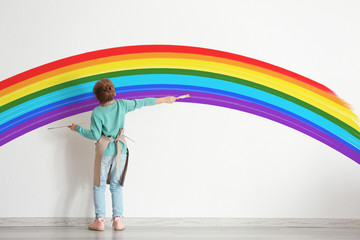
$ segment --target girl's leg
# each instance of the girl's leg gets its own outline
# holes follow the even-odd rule
[[[123,188],[120,184],[120,178],[124,170],[126,158],[126,154],[121,154],[121,156],[119,168],[116,168],[116,157],[113,161],[111,169],[111,173],[110,190],[112,195],[112,199],[113,217],[123,217]]]
[[[109,170],[111,166],[112,158],[115,156],[103,156],[101,163],[100,182],[100,187],[94,186],[93,187],[95,211],[96,218],[101,217],[105,217],[105,198],[106,182]]]

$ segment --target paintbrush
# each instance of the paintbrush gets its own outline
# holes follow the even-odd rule
[[[72,125],[63,125],[65,126],[60,126],[48,128],[48,130],[50,130],[60,128],[70,127]],[[130,140],[130,141],[135,142],[135,141],[128,137],[124,135],[124,137],[125,137]],[[82,125],[86,123],[81,123],[79,124],[75,124],[78,125]]]
[[[177,99],[181,99],[188,98],[191,96],[188,94],[184,95],[182,95],[176,98]]]
[[[68,125],[64,126],[60,126],[48,128],[48,130],[50,130],[60,128],[70,127],[72,125]],[[82,125],[86,123],[81,123],[79,124],[75,124],[78,125]]]

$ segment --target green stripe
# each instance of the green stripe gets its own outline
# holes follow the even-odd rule
[[[148,69],[143,69],[125,70],[105,73],[79,78],[74,80],[49,87],[30,94],[15,100],[0,107],[0,113],[25,102],[30,100],[52,92],[76,85],[98,80],[104,78],[108,78],[125,76],[147,74],[176,74],[197,76],[206,77],[217,79],[240,84],[260,90],[274,95],[292,102],[305,108],[325,118],[349,132],[353,136],[360,140],[360,133],[351,126],[330,114],[316,107],[297,98],[274,89],[243,79],[216,73],[195,70],[183,69],[155,68]]]

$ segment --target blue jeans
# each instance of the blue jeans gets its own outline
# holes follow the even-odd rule
[[[121,154],[120,165],[119,163],[119,168],[116,168],[116,163],[117,161],[116,156],[103,156],[101,162],[100,187],[94,186],[93,187],[94,198],[95,212],[96,217],[105,217],[105,198],[106,182],[109,170],[111,171],[110,173],[111,179],[110,184],[110,188],[112,199],[113,217],[120,216],[122,219],[123,215],[123,188],[120,184],[120,178],[123,172],[125,166],[126,158],[126,154]]]

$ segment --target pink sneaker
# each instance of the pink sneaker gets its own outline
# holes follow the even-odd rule
[[[101,217],[97,218],[96,218],[94,222],[87,227],[91,230],[104,231],[105,227],[105,223],[104,225],[105,219]]]
[[[119,217],[115,217],[112,219],[114,230],[120,231],[125,229],[125,227],[123,223],[122,224],[122,219]]]

